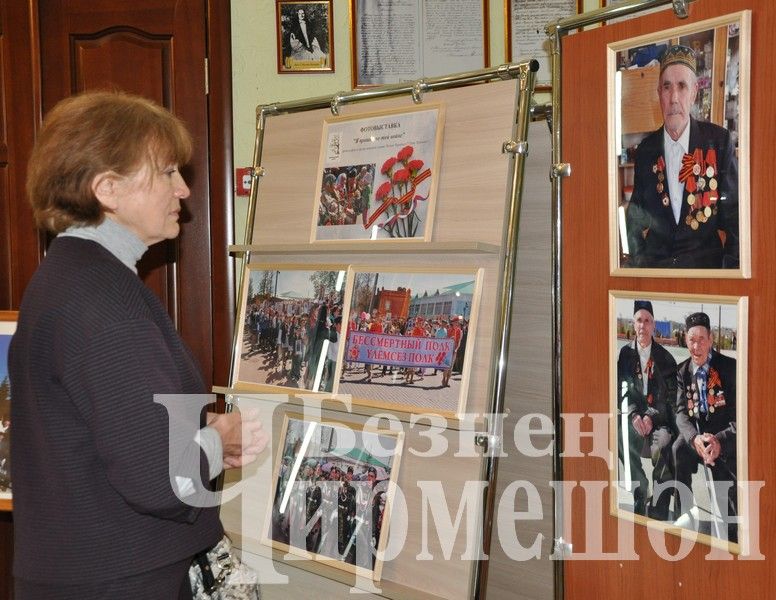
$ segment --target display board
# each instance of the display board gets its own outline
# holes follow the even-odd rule
[[[272,423],[273,454],[242,474],[242,481],[255,488],[252,502],[227,503],[221,513],[227,529],[245,551],[268,558],[386,597],[467,598],[476,568],[482,533],[483,456],[474,439],[487,430],[502,276],[515,159],[502,149],[514,136],[518,106],[515,81],[502,81],[429,93],[417,107],[406,97],[341,106],[339,120],[326,108],[271,116],[263,125],[261,168],[252,244],[234,250],[250,252],[239,310],[232,388],[224,389],[239,405],[256,402],[265,423]],[[331,559],[325,532],[294,540],[288,520],[279,516],[287,467],[294,473],[309,467],[304,481],[324,481],[323,473],[353,467],[347,483],[342,483],[340,511],[345,510],[347,494],[369,474],[373,464],[380,478],[403,492],[394,497],[390,527],[407,535],[398,552],[372,565]],[[401,446],[401,467],[377,461],[367,441],[344,456],[331,440],[368,423],[370,428],[392,426]],[[437,142],[411,124],[426,104],[439,112]],[[334,239],[319,233],[332,223],[365,230],[369,235]],[[325,408],[319,419],[298,419],[302,396],[311,397]],[[371,361],[367,350],[353,347],[359,344],[401,349]],[[248,390],[240,387],[252,370],[263,373]],[[424,233],[418,241],[396,233],[422,231],[412,223],[416,216]],[[353,395],[352,405],[341,404],[337,386]],[[380,521],[375,511],[373,519],[355,517],[361,525]],[[294,355],[303,364],[301,373],[294,373]],[[345,537],[338,552],[345,557],[349,546]],[[331,387],[327,384],[327,373],[337,373]],[[305,545],[312,555],[299,561]],[[427,447],[436,436],[443,446]],[[354,371],[361,377],[355,382],[346,375]],[[434,210],[416,211],[425,202]],[[286,396],[264,397],[262,391]],[[296,593],[292,584],[283,597]],[[227,489],[236,476],[227,475]]]
[[[774,409],[768,399],[767,349],[774,334],[773,291],[776,281],[769,266],[776,258],[772,240],[773,205],[766,200],[770,165],[768,147],[776,132],[771,107],[775,87],[766,60],[772,46],[776,12],[771,2],[734,0],[727,3],[691,2],[689,19],[678,20],[672,11],[663,11],[562,38],[562,161],[571,164],[571,175],[562,181],[562,412],[594,416],[582,423],[582,432],[596,427],[598,449],[602,435],[617,464],[607,464],[606,455],[582,445],[582,452],[567,452],[562,464],[565,481],[588,483],[583,494],[577,484],[574,495],[566,498],[564,539],[573,545],[573,559],[564,564],[566,598],[640,597],[648,587],[654,597],[767,596],[773,540],[764,535],[772,502],[766,494],[772,459],[763,444]],[[739,182],[746,177],[749,221],[741,220],[742,243],[751,242],[751,272],[734,268],[705,277],[703,264],[692,267],[692,277],[654,269],[646,276],[611,270],[612,212],[607,200],[611,177],[606,125],[610,112],[607,49],[630,39],[657,40],[661,31],[669,42],[685,44],[696,51],[696,72],[708,71],[713,80],[698,82],[726,95],[732,116],[748,113],[748,151],[737,152]],[[627,376],[617,377],[614,364],[625,362],[619,346],[632,346],[638,319],[654,317],[655,339],[677,355],[680,401],[674,406],[679,431],[688,423],[706,429],[724,411],[737,430],[722,462],[737,472],[737,538],[724,541],[730,532],[715,527],[719,515],[713,506],[725,503],[702,495],[705,476],[724,484],[731,477],[701,464],[693,476],[689,499],[694,508],[675,519],[662,516],[657,505],[642,515],[632,486],[611,487],[611,469],[623,471],[627,452],[618,451],[619,439],[631,420],[627,408],[622,426],[611,400],[628,387]],[[711,356],[727,356],[724,368],[712,363],[705,394],[692,387],[694,382],[684,379],[690,353],[683,345],[697,329],[710,331],[715,344]],[[651,475],[661,465],[653,453],[652,460],[635,457],[645,468],[650,488],[661,481]],[[710,179],[717,179],[719,162],[703,163]],[[741,124],[727,118],[721,123],[728,132],[740,132]],[[651,85],[643,92],[658,100],[658,85]],[[709,120],[714,121],[715,106],[710,93]],[[699,39],[700,33],[712,29],[708,44]],[[578,439],[568,438],[565,446],[578,447]],[[752,38],[744,43],[749,18]],[[751,66],[738,73],[749,56]],[[749,88],[737,85],[749,76]],[[607,436],[606,423],[616,422]],[[726,402],[719,406],[720,389]],[[705,215],[692,231],[704,225]],[[668,507],[677,511],[675,498]],[[650,69],[646,62],[634,68]],[[658,161],[653,175],[660,175]]]

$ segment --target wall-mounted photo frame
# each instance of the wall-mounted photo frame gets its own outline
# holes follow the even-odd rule
[[[429,241],[431,236],[439,175],[445,110],[443,104],[426,104],[419,106],[347,117],[333,117],[324,120],[318,171],[312,213],[311,242],[354,240],[379,240],[387,242],[416,241]]]
[[[0,511],[12,510],[12,489],[10,475],[11,458],[10,454],[11,416],[11,394],[8,369],[8,352],[11,339],[15,331],[19,313],[15,311],[0,311]]]
[[[334,391],[340,340],[340,330],[347,318],[345,295],[347,283],[347,267],[334,265],[247,264],[237,325],[238,333],[232,368],[233,388],[241,390],[269,391],[273,390],[330,393]]]
[[[270,499],[261,542],[283,552],[290,553],[377,581],[381,578],[384,550],[388,539],[391,510],[399,473],[403,443],[403,432],[392,432],[344,422],[306,420],[300,415],[286,414],[276,451]]]
[[[332,0],[316,0],[300,1],[276,0],[277,69],[279,74],[334,72],[333,4]]]
[[[611,472],[611,514],[738,553],[745,547],[748,528],[745,499],[747,476],[747,331],[748,301],[747,297],[680,295],[670,293],[609,291],[610,388],[610,447],[615,458]]]
[[[572,16],[583,10],[583,0],[505,0],[504,5],[505,13],[506,61],[511,62],[534,58],[539,62],[535,90],[540,91],[547,91],[551,89],[551,74],[552,70],[549,39],[544,29],[548,24],[561,18]]]
[[[751,11],[744,11],[608,44],[607,53],[609,118],[608,135],[610,263],[612,275],[648,277],[749,278],[751,271],[750,248],[749,133]]]
[[[376,269],[365,266],[353,266],[348,274],[351,285],[349,315],[340,367],[338,393],[350,395],[353,403],[395,411],[437,414],[454,417],[464,412],[476,336],[482,276],[482,269],[457,270],[453,269]]]
[[[377,2],[373,0],[350,0],[352,80],[353,88],[389,84],[482,69],[489,66],[489,19],[488,2],[484,0],[458,0],[454,2],[434,0],[409,0],[401,2]]]

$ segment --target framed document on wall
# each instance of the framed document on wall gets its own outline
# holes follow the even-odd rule
[[[540,67],[538,72],[536,89],[549,89],[551,81],[551,67],[549,41],[544,29],[550,22],[576,14],[581,8],[583,0],[507,0],[505,4],[506,42],[506,60],[510,62],[533,58],[539,61]]]
[[[483,0],[406,0],[402,2],[377,2],[373,0],[351,0],[351,34],[352,78],[353,87],[381,85],[480,69],[489,66],[488,2]]]

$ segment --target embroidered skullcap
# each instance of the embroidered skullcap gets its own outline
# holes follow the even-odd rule
[[[653,307],[651,301],[641,300],[634,300],[634,315],[640,310],[645,310],[651,314],[654,317]]]
[[[673,64],[681,64],[691,69],[693,73],[697,73],[697,63],[694,51],[689,47],[681,45],[672,45],[663,54],[660,59],[661,73],[669,66]]]
[[[688,330],[696,326],[702,326],[711,331],[710,320],[707,314],[702,312],[697,312],[689,315],[686,319],[686,329]]]

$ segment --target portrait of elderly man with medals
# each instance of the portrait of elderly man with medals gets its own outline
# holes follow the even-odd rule
[[[644,300],[635,300],[633,314],[634,340],[621,348],[617,363],[618,385],[618,404],[621,410],[618,437],[618,456],[628,468],[624,468],[624,477],[633,482],[634,513],[661,520],[668,520],[671,495],[671,488],[658,495],[654,491],[656,486],[662,483],[669,489],[674,479],[672,455],[672,444],[674,440],[674,423],[673,406],[676,398],[677,368],[675,359],[663,346],[653,339],[655,321],[652,302]],[[650,499],[650,488],[641,458],[651,459],[652,467],[653,492]]]
[[[719,512],[712,519],[712,535],[737,542],[737,528],[728,518],[738,516],[737,496],[736,433],[736,360],[713,349],[713,339],[709,316],[703,312],[695,312],[686,317],[685,340],[691,356],[679,365],[677,373],[676,420],[678,436],[673,446],[677,490],[675,512],[681,525],[693,508],[687,502],[693,492],[691,488],[691,476],[700,468],[704,470],[704,478],[709,488],[712,504],[711,509]]]
[[[738,169],[736,151],[729,132],[724,128],[709,122],[696,120],[690,113],[699,91],[694,50],[685,46],[672,45],[661,56],[657,92],[664,125],[645,137],[635,151],[633,193],[626,214],[626,222],[629,259],[624,266],[645,268],[722,269],[739,269]]]

